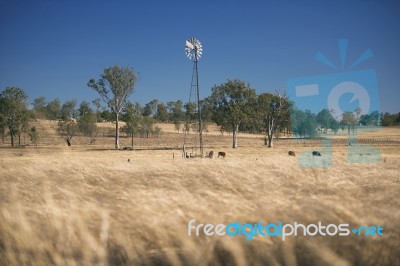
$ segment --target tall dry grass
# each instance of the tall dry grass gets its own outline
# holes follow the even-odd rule
[[[297,158],[287,156],[287,147],[268,149],[261,147],[247,147],[234,150],[226,149],[226,159],[181,159],[178,151],[136,151],[130,152],[56,148],[50,149],[0,149],[0,265],[400,265],[400,184],[398,147],[383,146],[381,152],[386,161],[375,164],[347,164],[345,147],[334,147],[334,167],[323,169],[306,169],[299,167]],[[187,224],[193,218],[198,223],[228,223],[236,221],[243,223],[269,222],[300,223],[348,223],[352,226],[378,224],[384,228],[384,236],[367,237],[351,235],[347,237],[290,237],[284,242],[279,238],[258,236],[249,242],[243,237],[196,237],[187,235]],[[309,148],[296,147],[297,153]]]

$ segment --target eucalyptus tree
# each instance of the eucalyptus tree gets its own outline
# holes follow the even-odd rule
[[[4,135],[4,130],[7,126],[8,128],[11,140],[11,145],[14,146],[15,145],[14,138],[16,135],[20,136],[22,128],[26,128],[27,123],[29,118],[28,116],[27,103],[28,97],[25,92],[21,89],[16,87],[7,87],[4,91],[0,93],[0,121],[1,125],[0,126],[3,130],[2,134]]]
[[[212,105],[213,113],[213,119],[219,126],[226,127],[228,126],[232,128],[233,135],[232,142],[232,148],[238,148],[238,142],[237,138],[240,125],[247,122],[252,115],[252,107],[256,101],[256,91],[249,86],[249,84],[237,79],[233,80],[229,80],[225,83],[215,87],[212,89],[212,93],[209,100]]]
[[[59,99],[57,98],[47,103],[46,108],[47,113],[46,115],[47,119],[52,120],[57,120],[61,119],[61,103]]]
[[[282,130],[290,125],[290,111],[289,113],[290,102],[286,93],[281,94],[278,90],[275,94],[267,93],[263,93],[258,96],[257,107],[264,121],[265,125],[266,135],[265,144],[269,148],[273,148],[273,142],[274,136],[277,131]]]
[[[101,78],[97,80],[93,79],[89,80],[87,86],[97,91],[103,100],[115,115],[116,130],[115,139],[115,148],[119,150],[119,117],[121,113],[127,102],[128,98],[134,91],[137,78],[135,73],[132,68],[124,67],[120,67],[116,65],[105,69],[102,75],[101,73]]]
[[[35,117],[41,119],[45,119],[46,117],[47,110],[46,109],[46,99],[44,96],[40,96],[40,97],[35,98],[33,102],[32,103],[33,109],[35,113]]]
[[[134,103],[128,102],[124,108],[124,112],[121,118],[125,123],[124,129],[127,134],[131,137],[131,145],[133,149],[134,143],[134,135],[138,133],[139,133],[140,129],[143,119],[143,110],[142,106],[138,103],[132,104]]]

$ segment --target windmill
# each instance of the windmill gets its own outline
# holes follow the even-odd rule
[[[199,94],[199,90],[198,67],[198,62],[201,56],[203,51],[202,46],[199,40],[195,38],[191,38],[186,40],[185,49],[186,54],[189,59],[193,61],[194,65],[193,66],[193,70],[191,87],[191,91],[190,95],[192,95],[192,92],[195,91],[195,102],[197,102],[198,127],[199,139],[200,153],[201,158],[204,156],[203,149],[202,126],[201,110]],[[186,141],[186,132],[185,134],[185,139],[183,148],[185,157],[187,157],[185,149]]]

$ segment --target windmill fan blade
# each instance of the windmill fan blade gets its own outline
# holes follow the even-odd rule
[[[199,40],[195,38],[189,38],[185,43],[185,51],[187,56],[190,60],[197,61],[199,60],[202,54],[203,49],[201,44]]]
[[[186,43],[186,47],[191,48],[189,49],[194,49],[194,45],[190,42],[187,40]]]

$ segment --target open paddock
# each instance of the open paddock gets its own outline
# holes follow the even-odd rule
[[[319,145],[295,146],[276,142],[276,148],[268,149],[260,144],[230,149],[222,142],[212,148],[215,154],[220,151],[226,152],[226,158],[181,158],[179,149],[138,150],[127,151],[75,146],[69,148],[65,146],[11,149],[2,147],[0,153],[0,265],[38,264],[43,265],[87,265],[98,264],[123,265],[320,265],[338,264],[343,265],[400,265],[400,207],[400,157],[397,146],[378,146],[382,159],[376,163],[347,163],[347,145],[337,145],[332,147],[332,167],[316,169],[300,167],[298,157],[300,153],[321,149]],[[243,237],[187,236],[187,224],[193,218],[198,223],[229,223],[237,221],[241,223],[273,222],[294,223],[348,223],[352,226],[379,225],[384,228],[384,236],[310,237],[288,237],[284,242],[278,237],[255,237],[249,242]],[[288,156],[288,150],[295,150],[297,157]]]

